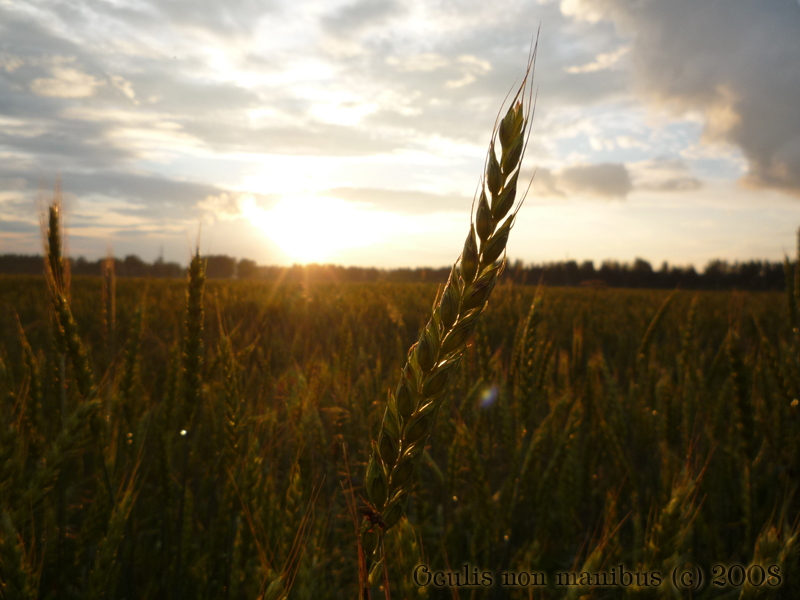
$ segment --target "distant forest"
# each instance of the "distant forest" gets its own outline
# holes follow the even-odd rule
[[[669,266],[666,262],[656,271],[649,262],[637,258],[633,264],[605,260],[598,269],[592,261],[577,262],[573,260],[537,265],[526,265],[520,260],[507,264],[500,281],[524,285],[537,285],[541,279],[544,285],[626,288],[695,289],[721,290],[734,289],[758,291],[781,291],[785,289],[784,265],[778,262],[754,261],[730,264],[719,260],[709,262],[701,274],[691,267]],[[446,282],[451,267],[384,269],[328,265],[260,266],[250,259],[238,259],[224,255],[207,255],[207,277],[214,279],[238,279],[276,281],[347,282]],[[133,254],[121,259],[115,258],[115,270],[117,277],[178,278],[186,276],[186,268],[176,263],[159,260],[149,264]],[[43,256],[6,254],[0,256],[0,273],[13,274],[43,274]],[[89,261],[80,257],[69,261],[73,275],[101,275],[101,261]]]

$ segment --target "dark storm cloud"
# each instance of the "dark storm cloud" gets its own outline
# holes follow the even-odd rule
[[[622,33],[633,37],[631,55],[638,88],[648,95],[683,110],[702,110],[707,118],[706,134],[711,138],[723,139],[740,147],[748,161],[749,169],[745,182],[753,186],[777,188],[800,195],[800,120],[797,109],[800,90],[800,6],[796,0],[726,0],[651,2],[628,0],[580,0],[574,14],[612,20]]]

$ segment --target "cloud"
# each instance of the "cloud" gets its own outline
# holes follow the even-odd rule
[[[535,195],[552,196],[562,197],[566,194],[558,188],[558,178],[556,174],[548,168],[542,167],[537,167],[531,188],[531,192]]]
[[[451,61],[438,53],[430,52],[404,56],[390,56],[386,58],[386,63],[401,72],[431,72],[447,66]]]
[[[460,67],[463,71],[463,75],[460,78],[446,81],[445,86],[448,88],[459,88],[476,81],[477,77],[491,71],[491,65],[488,61],[480,59],[471,55],[464,55],[459,57],[458,62]]]
[[[323,26],[328,32],[337,36],[347,37],[359,33],[367,27],[378,25],[383,23],[401,10],[401,5],[391,0],[359,0],[341,8],[334,13],[323,18],[322,22]]]
[[[63,170],[60,174],[61,186],[65,194],[83,199],[90,205],[99,199],[114,206],[119,214],[134,214],[154,218],[175,217],[180,219],[191,218],[197,215],[202,201],[210,196],[220,196],[230,191],[216,186],[172,179],[152,174],[130,173],[110,168],[97,171]],[[13,170],[0,166],[0,182],[7,181],[16,189],[27,194],[32,202],[39,186],[41,173],[39,169]],[[32,210],[32,204],[20,203],[19,209]],[[54,173],[47,173],[51,178]]]
[[[213,0],[154,0],[142,3],[141,11],[126,9],[111,9],[122,18],[131,19],[134,12],[140,12],[140,18],[153,15],[165,19],[169,22],[189,27],[201,28],[233,37],[251,32],[254,25],[259,18],[267,14],[273,14],[279,10],[278,3],[272,0],[228,0],[224,3]]]
[[[12,73],[24,64],[24,61],[19,57],[12,54],[0,53],[0,68],[4,69],[7,73]]]
[[[138,100],[136,98],[135,92],[132,85],[130,81],[124,80],[126,79],[122,77],[114,74],[111,78],[112,84],[127,97],[135,103],[133,104],[138,104]]]
[[[674,192],[692,191],[703,187],[703,182],[691,174],[688,165],[682,159],[657,158],[629,165],[634,183],[636,189],[655,191]]]
[[[36,233],[40,228],[34,224],[26,222],[13,220],[8,220],[2,219],[0,222],[0,231],[7,233]]]
[[[800,120],[797,116],[797,100],[800,96],[800,4],[794,0],[713,0],[699,4],[693,0],[676,0],[668,2],[641,2],[634,0],[564,0],[561,4],[563,14],[595,23],[612,21],[621,34],[631,38],[631,58],[636,88],[642,95],[682,113],[699,112],[704,116],[706,141],[723,141],[739,147],[748,161],[748,171],[743,182],[753,187],[774,188],[800,195]]]
[[[254,198],[251,194],[222,192],[216,195],[210,195],[198,203],[198,208],[213,219],[225,221],[234,220],[243,217],[243,204],[247,202],[254,202]]]
[[[341,187],[323,191],[321,195],[334,197],[348,201],[369,204],[378,210],[406,215],[425,214],[440,212],[466,212],[471,206],[472,198],[453,194],[449,195],[431,193],[413,190],[398,190],[390,189]]]
[[[74,167],[96,168],[111,167],[134,155],[130,150],[117,147],[110,147],[107,141],[104,128],[101,124],[88,123],[63,122],[47,128],[44,132],[36,132],[29,134],[12,130],[7,132],[0,130],[0,144],[17,152],[22,155],[35,156],[39,170],[45,173],[52,174],[59,170]]]
[[[98,159],[97,167],[125,168],[142,159],[163,161],[186,152],[286,154],[324,156],[365,156],[424,148],[430,139],[443,138],[450,142],[484,145],[503,96],[520,71],[533,29],[517,25],[544,18],[564,20],[556,6],[509,5],[502,11],[491,10],[477,2],[464,9],[448,3],[431,6],[362,0],[332,9],[322,3],[310,5],[307,11],[292,11],[279,3],[244,0],[230,6],[207,3],[207,13],[186,10],[186,2],[147,2],[128,7],[102,3],[84,7],[90,19],[59,4],[37,14],[15,8],[0,8],[0,34],[15,51],[13,64],[24,63],[9,74],[0,69],[0,101],[6,113],[34,123],[42,135],[36,148],[15,136],[10,147],[39,159],[40,148],[48,158],[42,169],[69,168]],[[542,82],[560,105],[606,96],[605,74],[591,73],[567,78],[584,80],[563,86]],[[333,57],[325,49],[328,37],[357,35],[361,46],[353,55]],[[95,126],[64,123],[78,112]],[[48,57],[68,57],[55,76]],[[558,63],[595,55],[594,51],[556,58]],[[159,125],[169,122],[177,127],[170,138]],[[269,115],[249,120],[247,114],[268,108]],[[60,141],[53,149],[43,147],[48,137]],[[127,112],[132,118],[124,124],[115,116]],[[14,134],[0,125],[0,134]]]
[[[331,123],[316,123],[307,127],[277,126],[254,128],[237,124],[221,128],[213,122],[199,121],[185,125],[186,131],[209,144],[214,150],[226,152],[249,152],[270,154],[316,156],[356,156],[388,152],[396,148],[395,142],[357,128]]]
[[[73,68],[55,67],[52,71],[53,78],[36,78],[31,84],[31,90],[35,95],[57,98],[86,98],[94,95],[96,89],[105,83],[92,76]]]
[[[696,190],[703,186],[702,181],[692,175],[688,165],[681,159],[659,157],[655,159],[626,164],[618,163],[583,164],[571,165],[556,171],[541,167],[537,169],[532,188],[534,193],[546,196],[569,197],[570,194],[584,194],[606,198],[624,198],[634,190],[669,192],[684,192]]]
[[[542,167],[537,168],[532,187],[533,192],[542,195],[568,197],[572,194],[578,194],[608,198],[624,198],[634,189],[629,171],[625,165],[620,163],[601,163],[599,164],[576,164],[555,171]]]
[[[707,179],[706,195],[717,184],[740,176],[749,164],[749,185],[796,189],[799,126],[791,108],[797,94],[795,43],[787,33],[798,25],[784,2],[766,0],[761,9],[732,0],[730,12],[714,2],[610,0],[521,1],[400,2],[396,0],[310,0],[302,5],[281,0],[95,2],[81,3],[0,3],[0,181],[1,212],[5,218],[26,223],[39,178],[61,172],[65,190],[72,191],[86,237],[94,226],[127,231],[168,232],[213,214],[215,227],[235,228],[248,192],[325,194],[362,205],[362,210],[417,217],[437,212],[442,222],[468,210],[500,102],[521,73],[536,24],[543,22],[536,76],[540,98],[527,156],[551,168],[540,168],[532,185],[536,194],[565,197],[624,198],[635,190],[682,192],[698,189]],[[275,196],[252,194],[258,203],[275,204]],[[660,110],[647,112],[644,97]]]
[[[628,46],[623,46],[613,52],[599,54],[594,61],[580,66],[572,66],[567,68],[566,72],[571,74],[582,73],[589,73],[609,69],[617,65],[621,58],[627,54],[630,49]]]
[[[684,177],[682,178],[673,178],[659,183],[650,188],[655,191],[664,191],[668,192],[675,191],[692,191],[700,188],[704,185],[699,179],[692,177]]]
[[[587,193],[611,198],[618,197],[623,198],[633,189],[630,176],[624,164],[603,163],[592,165],[578,165],[565,168],[559,174],[559,184],[568,191],[576,193]]]

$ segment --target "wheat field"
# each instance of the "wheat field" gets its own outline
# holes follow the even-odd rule
[[[469,234],[446,286],[399,284],[295,284],[205,281],[203,257],[195,251],[185,282],[115,279],[111,260],[100,278],[69,277],[58,198],[49,206],[43,227],[48,255],[44,277],[0,276],[0,397],[4,403],[0,447],[0,597],[5,598],[265,598],[679,598],[791,598],[800,581],[797,541],[800,385],[800,259],[786,262],[788,293],[679,292],[539,288],[496,284],[520,199],[514,196],[532,110],[527,79],[494,133]]]
[[[358,597],[359,590],[358,537],[348,505],[351,485],[358,505],[367,497],[364,475],[391,390],[429,312],[436,286],[404,284],[277,285],[248,282],[208,283],[195,307],[187,311],[188,285],[170,281],[117,280],[115,318],[104,311],[102,280],[75,277],[69,303],[76,336],[60,347],[43,277],[0,277],[4,421],[2,447],[2,573],[4,597],[259,597],[272,581],[282,577],[293,598]],[[786,598],[796,575],[797,369],[796,303],[783,295],[551,289],[503,286],[493,291],[491,308],[467,345],[419,464],[405,516],[386,532],[387,573],[393,598],[451,597],[451,589],[415,586],[412,575],[418,563],[442,570],[467,563],[488,571],[556,572],[582,569],[584,564],[663,570],[689,558],[698,565],[781,563]],[[633,590],[595,590],[594,597],[619,597]],[[488,597],[488,590],[463,588],[460,597]],[[534,591],[556,599],[566,593],[550,586]],[[527,597],[530,591],[508,588],[508,597]],[[708,598],[737,591],[710,588]]]

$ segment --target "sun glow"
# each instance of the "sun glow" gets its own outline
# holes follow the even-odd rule
[[[388,213],[359,209],[357,205],[336,198],[319,196],[286,196],[273,209],[267,210],[258,207],[252,199],[243,204],[242,211],[251,223],[259,227],[294,260],[305,263],[318,262],[331,259],[340,250],[371,245],[381,240],[384,234],[395,231],[397,224]]]

